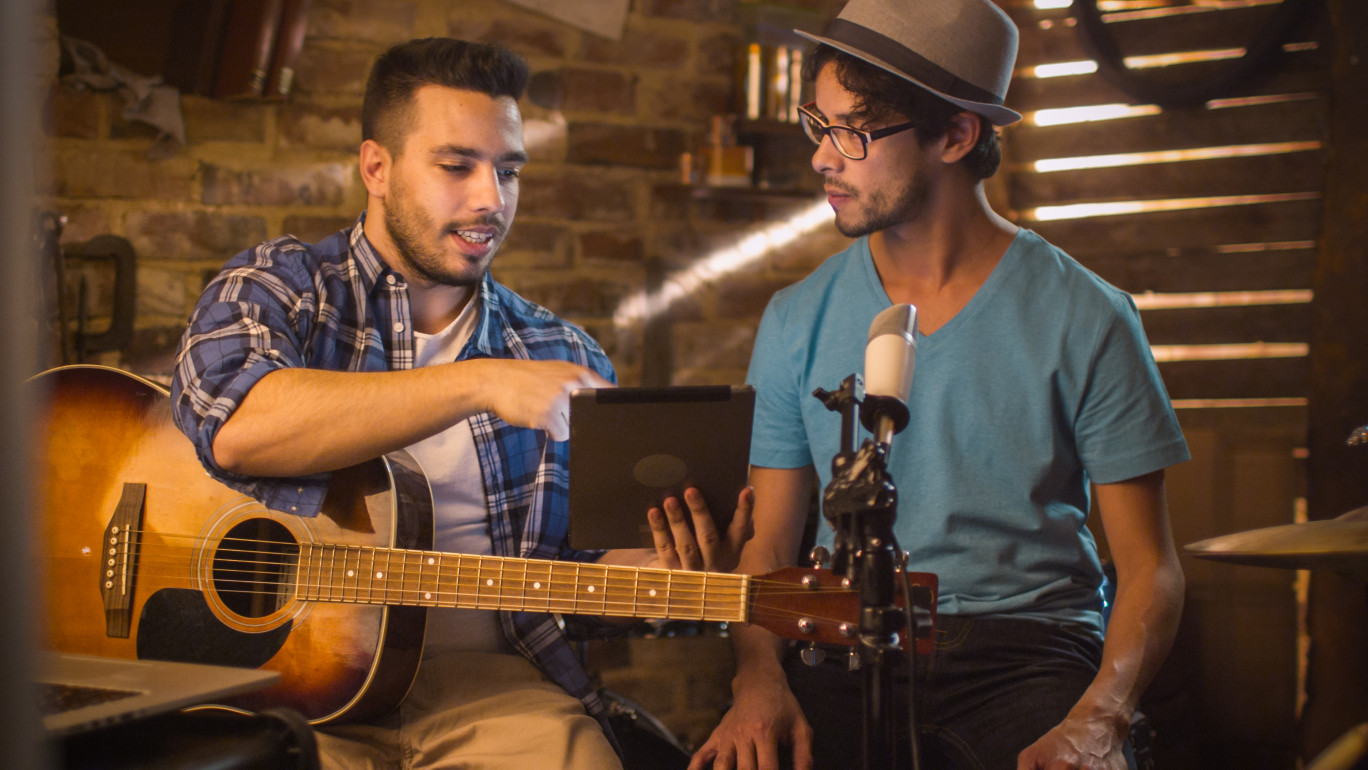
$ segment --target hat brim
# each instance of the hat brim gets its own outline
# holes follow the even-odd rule
[[[871,55],[844,42],[794,29],[795,33],[811,41],[829,46],[883,69],[908,81],[950,103],[981,115],[997,126],[1005,126],[1021,120],[1022,116],[1018,113],[1001,105],[969,100],[952,96],[929,86],[917,78],[878,57]]]

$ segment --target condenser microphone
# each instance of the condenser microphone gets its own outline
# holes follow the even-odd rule
[[[917,314],[915,306],[908,304],[897,304],[879,313],[871,324],[868,337],[864,370],[865,397],[860,414],[862,424],[873,433],[876,441],[887,445],[894,435],[907,427],[910,415],[907,405],[915,366]]]

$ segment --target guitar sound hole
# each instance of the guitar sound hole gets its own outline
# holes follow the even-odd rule
[[[226,607],[240,616],[254,618],[267,616],[279,610],[292,598],[300,548],[285,527],[269,519],[253,519],[234,526],[222,539],[213,559],[213,579],[216,592]]]

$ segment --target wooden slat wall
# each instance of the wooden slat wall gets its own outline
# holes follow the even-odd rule
[[[1305,447],[1312,311],[1309,303],[1321,221],[1328,124],[1329,22],[1319,7],[1299,22],[1281,59],[1266,77],[1222,98],[1243,100],[1087,123],[1036,125],[1034,111],[1136,102],[1100,74],[1033,78],[1031,67],[1090,59],[1066,8],[1041,10],[1028,0],[998,0],[1022,29],[1018,68],[1007,102],[1027,118],[1004,131],[1005,203],[1014,216],[1111,282],[1137,296],[1150,343],[1160,349],[1268,343],[1281,351],[1274,357],[1161,360],[1160,369],[1188,436],[1195,459],[1169,474],[1170,498],[1178,543],[1292,521],[1297,498],[1306,494],[1299,450]],[[1147,703],[1158,726],[1162,767],[1292,768],[1296,760],[1297,611],[1292,573],[1206,563],[1184,556],[1189,590],[1183,632]],[[1127,56],[1242,48],[1276,8],[1269,3],[1196,9],[1182,0],[1139,0],[1109,24]],[[1045,159],[1279,144],[1281,152],[1038,173],[1031,164]],[[1193,200],[1191,207],[1145,213],[1052,220],[1032,218],[1040,208],[1134,201]],[[1160,296],[1289,291],[1297,294],[1248,304],[1194,303],[1186,307],[1144,301],[1151,292]],[[1227,64],[1218,61],[1176,65],[1144,72],[1169,83],[1209,77]],[[1262,407],[1196,408],[1193,404],[1242,403],[1247,399],[1268,399]]]
[[[1175,109],[1138,117],[1052,126],[1033,125],[1034,110],[1131,103],[1133,99],[1098,74],[1049,78],[1030,77],[1031,66],[1089,59],[1067,10],[1039,10],[1028,4],[1013,4],[1008,8],[1023,31],[1017,74],[1008,101],[1028,118],[1005,134],[1009,174],[1009,204],[1021,220],[1112,282],[1132,292],[1180,293],[1308,289],[1319,220],[1326,129],[1326,53],[1318,43],[1324,25],[1303,23],[1289,41],[1296,45],[1268,78],[1226,98],[1294,95],[1290,100],[1217,108]],[[1307,305],[1270,304],[1238,308],[1156,309],[1142,313],[1152,345],[1308,341]],[[1237,48],[1250,40],[1274,6],[1266,5],[1116,21],[1109,24],[1127,55],[1140,56],[1190,51]],[[1283,358],[1162,363],[1174,399],[1306,397],[1306,357]],[[1287,143],[1307,148],[1294,152],[1043,173],[1031,172],[1031,162],[1052,158]],[[1263,200],[1235,205],[1203,205],[1185,210],[1032,222],[1029,214],[1039,207],[1124,201],[1223,198],[1232,196],[1286,196],[1287,200]],[[1227,63],[1178,64],[1151,72],[1155,78],[1203,78]]]

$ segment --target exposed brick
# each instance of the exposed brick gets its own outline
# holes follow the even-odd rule
[[[590,164],[662,169],[678,168],[680,154],[687,148],[684,132],[678,130],[636,126],[572,123],[568,130],[567,163]]]
[[[755,334],[754,321],[747,319],[740,323],[692,323],[676,324],[671,330],[674,363],[680,369],[745,369],[749,361]]]
[[[573,46],[574,31],[566,25],[539,15],[528,13],[518,13],[516,17],[497,18],[491,21],[481,39],[497,41],[524,57],[545,56],[559,58],[565,58]],[[459,37],[463,32],[463,26],[459,20],[453,20],[451,35]]]
[[[253,102],[217,100],[193,95],[182,95],[182,107],[185,124],[187,142],[192,145],[204,142],[225,142],[258,143],[264,141],[267,109],[265,105]]]
[[[658,228],[652,241],[651,254],[673,270],[685,269],[716,252],[734,247],[747,233],[747,228],[732,226],[702,227],[685,223]]]
[[[541,273],[534,279],[514,282],[514,276],[510,276],[510,284],[524,297],[566,317],[610,318],[633,288],[624,284],[566,271],[563,275]]]
[[[370,69],[375,59],[387,46],[325,44],[316,46],[306,46],[296,63],[296,78],[293,94],[362,95]]]
[[[210,205],[239,204],[266,205],[301,205],[338,206],[349,200],[360,201],[363,190],[354,164],[332,163],[328,164],[303,165],[292,168],[267,168],[236,170],[210,164],[202,164],[203,203]]]
[[[150,161],[144,152],[106,149],[99,150],[69,149],[57,152],[54,159],[55,193],[67,197],[173,200],[189,200],[193,191],[193,167],[189,159],[181,155],[161,161]]]
[[[277,124],[282,145],[307,147],[313,149],[355,151],[361,144],[361,111],[359,103],[353,106],[338,108],[327,108],[310,105],[286,104],[278,111]]]
[[[172,316],[187,316],[199,289],[196,276],[177,269],[167,269],[164,264],[141,264],[137,276],[137,306],[139,315]]]
[[[315,0],[310,9],[307,35],[309,40],[335,39],[362,41],[387,45],[413,36],[416,13],[415,3],[410,0]]]
[[[592,176],[580,173],[569,176],[543,176],[524,173],[518,210],[525,215],[546,219],[563,219],[581,222],[586,221],[620,222],[633,220],[637,215],[634,204],[633,186],[618,178],[611,178],[601,174]]]
[[[688,40],[678,35],[640,27],[633,24],[630,18],[622,39],[618,41],[606,40],[599,36],[588,33],[582,33],[585,43],[582,48],[581,60],[592,63],[628,65],[636,69],[645,68],[681,68],[687,63],[690,49]]]
[[[292,215],[285,217],[281,234],[293,235],[302,241],[308,243],[316,243],[326,238],[341,229],[350,229],[355,223],[355,217],[344,216],[340,217],[322,216],[317,217]]]
[[[774,270],[806,274],[819,265],[829,257],[847,248],[853,240],[841,234],[832,224],[828,223],[819,227],[785,249],[778,250],[767,256],[767,264]]]
[[[679,386],[711,386],[739,384],[744,382],[747,370],[743,367],[732,369],[696,369],[679,367],[672,373],[671,384]]]
[[[258,244],[267,237],[265,221],[259,216],[230,215],[204,211],[187,212],[135,212],[128,215],[126,225],[129,240],[142,260],[209,261],[221,262],[242,250]]]
[[[50,136],[66,138],[95,139],[100,136],[101,123],[109,99],[109,95],[59,86],[55,86],[48,91],[44,106],[43,124],[45,133]]]
[[[613,363],[619,379],[619,384],[626,385],[632,384],[633,373],[641,366],[642,356],[642,342],[639,329],[616,326],[611,320],[600,320],[586,319],[579,325],[594,339],[598,342]]]
[[[744,41],[734,33],[721,33],[705,37],[700,41],[694,71],[701,76],[718,76],[736,79],[741,54],[748,41]]]
[[[731,109],[733,87],[729,81],[718,79],[702,81],[687,77],[670,76],[645,79],[638,90],[645,114],[654,119],[691,122],[697,124],[705,124],[711,116],[728,113]]]
[[[117,140],[140,139],[151,140],[161,136],[163,132],[150,124],[143,121],[124,117],[121,103],[108,112],[108,137]]]
[[[538,113],[542,111],[532,106],[524,117],[524,144],[533,164],[563,163],[567,153],[568,127],[562,115],[557,112],[543,116]]]
[[[513,226],[505,243],[496,258],[498,265],[503,268],[568,268],[571,264],[570,234],[565,225],[519,220]]]
[[[625,235],[616,231],[595,231],[581,234],[579,238],[579,249],[582,259],[586,261],[629,262],[639,263],[645,258],[644,239],[638,235]]]
[[[650,17],[660,17],[704,23],[729,23],[735,21],[735,3],[731,0],[637,0],[636,10],[643,15]]]
[[[733,277],[719,282],[717,297],[717,318],[750,320],[759,318],[768,302],[775,292],[788,285],[788,281],[775,282],[743,277]]]
[[[83,243],[98,235],[111,232],[112,223],[108,212],[99,207],[64,204],[59,206],[45,206],[44,210],[55,211],[65,216],[67,220],[62,232],[61,239],[64,249],[74,244]]]
[[[619,72],[568,67],[560,70],[559,76],[562,92],[561,107],[568,111],[587,111],[627,115],[634,114],[636,107],[635,89],[637,77]]]

